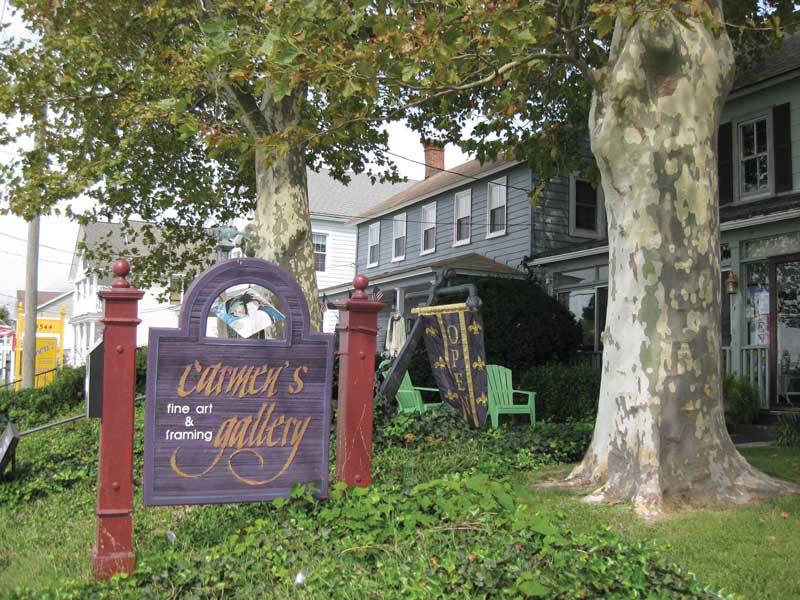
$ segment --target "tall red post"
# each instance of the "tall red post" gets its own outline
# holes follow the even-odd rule
[[[104,365],[102,411],[100,436],[96,542],[92,554],[92,566],[96,578],[105,579],[119,573],[133,574],[135,561],[132,545],[134,416],[136,327],[140,321],[137,317],[137,305],[145,292],[131,288],[126,278],[131,269],[128,262],[121,259],[113,262],[112,269],[115,276],[111,289],[98,293],[104,301],[103,335],[104,349]]]
[[[365,291],[369,282],[365,276],[357,275],[353,282],[356,290],[351,299],[337,304],[340,314],[338,327],[340,364],[339,375],[336,458],[336,479],[344,482],[349,486],[368,486],[371,482],[371,461],[372,443],[374,380],[377,326],[377,315],[385,307],[383,303],[369,300]]]

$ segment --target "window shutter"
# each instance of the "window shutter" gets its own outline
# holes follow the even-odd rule
[[[775,193],[793,190],[792,176],[790,108],[789,102],[773,107],[773,148],[775,176]]]
[[[718,174],[719,202],[720,206],[730,203],[733,199],[732,146],[732,126],[730,122],[719,125],[718,136]]]

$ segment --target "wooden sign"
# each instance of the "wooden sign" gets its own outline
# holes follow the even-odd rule
[[[0,438],[0,475],[1,477],[8,463],[12,462],[17,444],[20,438],[20,437],[13,423],[8,422]]]
[[[264,501],[288,496],[294,483],[313,484],[322,498],[327,495],[328,484],[333,356],[333,334],[310,333],[308,304],[294,278],[276,266],[259,259],[245,258],[223,262],[201,274],[189,288],[182,306],[179,329],[151,329],[149,340],[145,439],[144,504],[155,505]],[[281,339],[235,339],[207,337],[206,328],[209,316],[214,317],[218,296],[228,288],[249,283],[267,289],[276,297],[284,318]]]

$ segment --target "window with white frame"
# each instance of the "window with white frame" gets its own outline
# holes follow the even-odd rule
[[[380,222],[378,221],[369,225],[368,232],[368,258],[367,265],[368,267],[377,266],[379,262],[380,249],[379,245],[380,237]]]
[[[492,237],[506,234],[507,208],[507,178],[504,177],[488,183],[488,218],[487,237]]]
[[[434,252],[435,248],[436,230],[436,201],[422,207],[421,242],[421,254],[426,254]]]
[[[588,180],[572,175],[570,179],[570,192],[569,221],[570,235],[580,237],[603,238],[602,195]]]
[[[314,256],[315,270],[317,272],[324,272],[326,267],[327,241],[327,234],[317,233],[312,232],[312,236]]]
[[[738,124],[740,197],[770,191],[769,159],[768,120],[765,116]]]
[[[454,245],[468,244],[470,240],[471,222],[471,190],[465,190],[455,194],[454,205]]]
[[[395,261],[403,260],[405,258],[406,244],[406,214],[404,213],[393,216],[393,235],[392,256],[392,260]]]

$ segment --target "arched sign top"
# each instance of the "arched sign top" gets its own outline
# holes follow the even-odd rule
[[[257,340],[262,343],[273,344],[293,344],[309,338],[310,320],[308,304],[297,282],[284,270],[273,264],[259,258],[241,258],[222,262],[208,269],[195,279],[187,290],[182,307],[179,326],[182,331],[191,336],[200,338],[207,337],[207,321],[215,301],[223,291],[233,286],[244,284],[254,284],[268,289],[275,295],[285,311],[286,324],[285,328],[286,336],[285,340]]]
[[[245,258],[226,261],[203,272],[187,289],[177,329],[151,329],[149,337],[145,442],[144,499],[147,505],[184,504],[259,501],[288,496],[294,483],[314,484],[320,496],[327,495],[333,354],[333,335],[309,332],[309,306],[298,284],[286,271],[261,259]],[[249,283],[266,289],[276,296],[285,319],[285,339],[209,338],[205,327],[216,300],[227,288]]]

